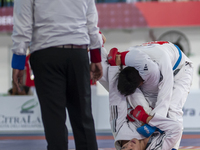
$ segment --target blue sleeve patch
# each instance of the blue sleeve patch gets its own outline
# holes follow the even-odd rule
[[[24,69],[25,67],[26,55],[19,55],[13,54],[12,61],[12,63],[11,64],[13,69],[25,70]]]

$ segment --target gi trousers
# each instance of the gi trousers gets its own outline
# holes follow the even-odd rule
[[[31,65],[34,75],[34,79],[37,93],[40,104],[43,124],[46,138],[48,146],[47,147],[48,150],[68,150],[68,131],[66,125],[66,108],[67,108],[71,125],[75,140],[76,150],[98,150],[97,145],[94,124],[91,107],[91,100],[90,77],[90,70],[88,54],[87,49],[82,49],[78,48],[74,49],[70,48],[62,48],[52,47],[33,52],[30,57],[30,61]]]

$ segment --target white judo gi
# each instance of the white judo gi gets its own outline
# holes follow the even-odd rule
[[[183,113],[182,109],[184,105],[191,87],[192,81],[193,69],[191,60],[183,53],[173,44],[169,42],[158,42],[154,41],[156,42],[151,42],[145,43],[141,45],[128,48],[128,52],[125,57],[125,65],[133,67],[138,70],[140,75],[144,79],[144,84],[140,88],[150,105],[150,106],[154,108],[150,115],[153,115],[155,112],[162,116],[167,116],[181,123],[183,129]],[[181,137],[180,137],[179,141],[174,148],[178,149],[180,143]]]
[[[140,88],[142,92],[143,92],[149,103],[154,109],[151,114],[156,112],[163,116],[167,116],[167,112],[170,118],[175,118],[180,122],[182,122],[182,108],[187,98],[190,88],[192,81],[192,76],[193,72],[192,63],[189,59],[185,54],[181,52],[182,57],[180,60],[180,62],[175,70],[172,70],[180,56],[179,50],[172,43],[168,42],[159,44],[159,42],[150,42],[142,45],[128,48],[129,52],[125,55],[125,65],[133,67],[138,70],[140,75],[144,79],[144,84]],[[177,73],[174,77],[174,75],[177,71]]]
[[[110,119],[110,123],[112,131],[115,141],[115,146],[117,150],[121,150],[120,141],[123,140],[130,140],[134,138],[139,139],[137,140],[144,139],[145,137],[139,134],[136,130],[137,128],[141,126],[141,124],[139,121],[131,122],[126,118],[128,111],[127,113],[127,108],[129,104],[134,108],[138,105],[139,105],[143,106],[146,112],[150,113],[152,109],[149,106],[149,105],[140,89],[136,89],[135,93],[129,96],[125,97],[121,95],[118,91],[117,86],[117,72],[118,74],[120,68],[117,66],[112,66],[108,65],[107,60],[107,54],[106,50],[102,47],[102,60],[103,72],[103,76],[99,81],[109,92],[109,97]],[[158,150],[170,150],[174,146],[177,141],[179,136],[180,136],[181,130],[180,124],[171,119],[162,116],[156,113],[155,113],[154,117],[149,123],[151,126],[155,126],[161,129],[165,133],[161,134],[160,132],[156,131],[152,136],[147,148],[145,149],[149,150],[154,148],[158,148]]]

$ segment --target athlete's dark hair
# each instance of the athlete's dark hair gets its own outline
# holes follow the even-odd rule
[[[118,89],[121,94],[125,96],[129,95],[135,92],[136,88],[138,88],[141,83],[142,81],[143,83],[143,80],[139,74],[138,70],[137,70],[133,67],[128,67],[124,68],[119,74],[118,81]]]

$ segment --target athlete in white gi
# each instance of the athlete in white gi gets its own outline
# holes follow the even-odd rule
[[[131,122],[126,118],[127,114],[127,104],[130,104],[134,108],[138,105],[142,105],[147,113],[151,113],[151,109],[148,103],[139,88],[136,89],[135,93],[126,97],[120,94],[117,88],[117,72],[119,72],[120,66],[110,66],[107,62],[107,51],[102,47],[102,59],[103,73],[103,77],[99,81],[109,92],[109,98],[110,118],[110,122],[114,138],[115,138],[115,146],[117,150],[121,150],[121,142],[127,140],[135,139],[140,140],[145,139],[145,137],[139,134],[136,129],[141,126],[141,123],[137,121]],[[179,136],[180,136],[181,130],[180,124],[172,120],[155,113],[153,119],[149,123],[150,125],[155,126],[161,129],[164,133],[162,134],[157,130],[151,137],[147,146],[147,150],[155,148],[166,150],[171,150],[171,149],[177,141]]]
[[[155,112],[160,115],[164,117],[168,117],[174,119],[174,120],[183,124],[183,113],[182,109],[184,105],[191,87],[193,70],[192,63],[186,55],[182,53],[180,49],[173,44],[169,42],[163,41],[155,41],[151,42],[145,43],[141,45],[128,48],[125,52],[117,53],[121,55],[121,64],[128,66],[133,67],[138,70],[140,75],[144,81],[140,88],[148,102],[151,107],[154,108],[150,114],[151,115],[155,114]],[[179,141],[174,148],[178,149],[180,143],[181,137],[180,135]],[[111,59],[115,59],[112,53],[107,56]],[[111,65],[113,65],[112,62],[111,60]]]

